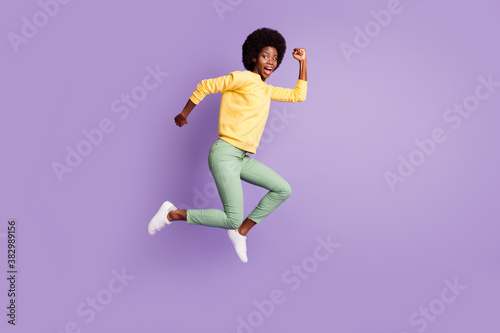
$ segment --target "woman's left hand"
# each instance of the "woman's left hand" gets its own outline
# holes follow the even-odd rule
[[[294,58],[298,60],[299,61],[305,61],[306,59],[306,52],[305,48],[295,48],[292,53]]]

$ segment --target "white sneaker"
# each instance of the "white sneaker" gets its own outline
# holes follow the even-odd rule
[[[173,222],[168,220],[167,215],[170,211],[177,210],[177,206],[176,208],[171,202],[167,201],[165,201],[162,205],[159,210],[156,214],[151,220],[148,225],[148,232],[150,235],[154,235],[157,231],[159,231],[165,227],[165,226],[170,224]]]
[[[248,259],[247,256],[247,252],[246,241],[247,237],[240,234],[236,229],[233,230],[227,230],[228,237],[230,238],[240,259],[243,263],[247,263]]]

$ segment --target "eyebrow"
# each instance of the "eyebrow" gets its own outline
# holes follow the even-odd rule
[[[267,52],[262,52],[266,54],[270,54],[270,53],[266,51]],[[277,54],[274,54],[274,56],[277,56]]]

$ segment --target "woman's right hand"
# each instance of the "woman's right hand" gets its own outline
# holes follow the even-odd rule
[[[188,121],[186,115],[185,117],[182,112],[178,114],[174,119],[177,126],[181,127],[185,124],[188,124]]]

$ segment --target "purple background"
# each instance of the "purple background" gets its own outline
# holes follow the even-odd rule
[[[373,333],[454,332],[498,332],[500,260],[498,235],[500,160],[498,156],[500,90],[499,86],[455,129],[442,118],[447,109],[473,95],[481,76],[500,82],[499,3],[494,1],[401,1],[389,24],[372,34],[371,42],[347,60],[340,47],[342,42],[354,45],[355,27],[362,29],[375,18],[369,12],[387,9],[388,1],[220,1],[231,8],[219,16],[212,1],[72,1],[64,5],[16,52],[7,34],[22,34],[23,16],[31,20],[42,7],[34,1],[1,2],[2,57],[1,141],[1,258],[2,276],[6,271],[6,234],[8,218],[18,219],[18,315],[16,328],[6,323],[7,281],[0,283],[2,331],[61,333],[74,321],[78,332],[368,332]],[[179,129],[173,122],[199,81],[241,69],[241,45],[248,34],[261,26],[276,28],[287,38],[288,51],[280,68],[267,82],[275,86],[295,87],[299,66],[290,54],[294,47],[305,47],[309,61],[309,88],[306,102],[297,104],[272,102],[270,116],[279,127],[268,129],[255,158],[269,165],[291,183],[293,193],[290,199],[248,235],[249,264],[241,264],[223,230],[176,223],[151,238],[145,226],[165,199],[182,207],[221,208],[207,164],[208,149],[216,138],[220,94],[208,96],[191,114],[188,125]],[[107,117],[114,126],[81,162],[59,182],[51,163],[65,163],[67,145],[73,149],[85,138],[81,131],[94,129]],[[435,128],[441,128],[447,138],[403,181],[390,188],[384,173],[398,173],[399,155],[407,159],[418,148],[414,141],[428,139]],[[112,110],[112,102],[141,85],[149,67],[169,73],[124,119]],[[324,262],[313,259],[318,237],[341,244]],[[91,297],[107,302],[94,318],[76,313]],[[253,301],[268,304],[272,290],[281,290],[284,301],[264,316]],[[113,294],[108,291],[115,269],[133,277],[121,291]],[[244,184],[246,215],[265,192],[261,189]],[[455,280],[465,288],[448,304],[440,300],[443,291],[450,298],[454,294],[444,289]],[[306,279],[291,272],[292,266],[304,264],[310,272]],[[422,307],[438,313],[431,321],[418,314]],[[238,318],[255,325],[244,328]],[[288,282],[292,276],[301,286]],[[277,114],[290,116],[285,122]]]

